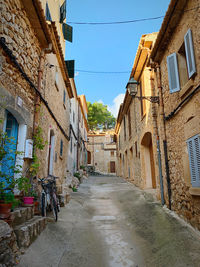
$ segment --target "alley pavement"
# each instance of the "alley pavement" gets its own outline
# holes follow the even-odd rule
[[[183,267],[187,266],[196,267],[200,267],[200,234],[174,215],[174,214],[161,206],[150,194],[139,189],[133,185],[117,177],[91,176],[81,184],[77,192],[72,193],[72,197],[69,204],[60,211],[58,223],[48,223],[47,227],[33,244],[27,249],[18,266],[23,267],[137,267]]]

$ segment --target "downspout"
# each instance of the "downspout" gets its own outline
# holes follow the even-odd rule
[[[40,110],[41,100],[39,95],[37,94],[36,93],[35,102],[34,115],[33,132],[34,136],[36,133],[36,131],[39,125]],[[44,67],[45,50],[44,48],[41,52],[39,63],[38,71],[38,75],[37,88],[40,93],[41,91],[41,84],[42,78]]]
[[[157,79],[157,84],[159,92],[160,98],[160,104],[161,112],[160,112],[162,124],[164,130],[163,135],[164,135],[163,144],[164,151],[165,163],[166,174],[167,182],[168,194],[169,208],[171,211],[171,185],[169,169],[168,155],[166,131],[165,119],[164,108],[163,96],[162,91],[161,80],[161,76],[160,67],[158,66],[156,67]]]
[[[156,104],[157,103],[152,103],[152,114],[153,122],[154,134],[156,138],[157,150],[158,163],[159,169],[160,186],[161,202],[163,206],[165,204],[164,193],[163,181],[162,168],[161,154],[160,147],[160,143],[158,131],[157,119]],[[151,68],[150,70],[150,80],[152,96],[155,96],[155,90],[153,74],[153,70]]]

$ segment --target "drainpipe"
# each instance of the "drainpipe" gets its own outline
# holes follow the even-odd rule
[[[163,135],[164,135],[163,144],[164,151],[165,163],[166,174],[167,182],[168,194],[169,208],[171,211],[171,184],[170,179],[169,166],[167,149],[167,145],[166,128],[165,121],[164,106],[162,90],[161,81],[161,76],[160,67],[158,66],[156,67],[157,79],[157,84],[159,92],[160,98],[160,104],[161,112],[160,112],[162,124],[163,130],[164,128]]]
[[[35,135],[37,128],[39,124],[40,110],[40,103],[41,105],[40,97],[37,93],[35,99],[34,119],[33,130],[33,134]],[[42,78],[44,67],[45,50],[43,49],[41,52],[39,64],[38,71],[38,75],[37,88],[40,93],[41,91],[41,84]]]
[[[164,205],[165,204],[164,195],[163,179],[162,170],[161,151],[160,150],[160,143],[158,131],[157,118],[156,103],[152,103],[152,111],[153,125],[155,137],[156,137],[157,151],[158,162],[159,170],[160,185],[161,201],[162,205]],[[155,96],[155,90],[153,74],[153,70],[151,68],[150,70],[150,80],[152,96]]]

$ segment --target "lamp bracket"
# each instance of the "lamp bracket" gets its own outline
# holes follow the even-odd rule
[[[141,100],[145,99],[146,100],[150,101],[152,103],[159,103],[159,97],[157,96],[134,96],[137,98]]]

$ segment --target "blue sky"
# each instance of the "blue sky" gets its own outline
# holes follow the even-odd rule
[[[134,60],[141,35],[144,34],[159,31],[163,18],[156,20],[126,24],[104,25],[78,25],[70,24],[73,28],[73,43],[66,42],[66,53],[65,57],[67,60],[71,59],[75,59],[75,69],[84,70],[112,72],[115,71],[131,71]],[[164,15],[171,0],[143,0],[139,1],[133,0],[103,0],[99,1],[91,0],[67,0],[67,22],[103,22],[124,21],[145,18],[155,17]],[[125,91],[125,87],[131,73],[115,74],[93,74],[76,71],[75,83],[77,88],[78,94],[85,94],[87,101],[93,102],[101,100],[105,104],[109,106],[112,111],[116,114],[116,109],[120,102]]]

